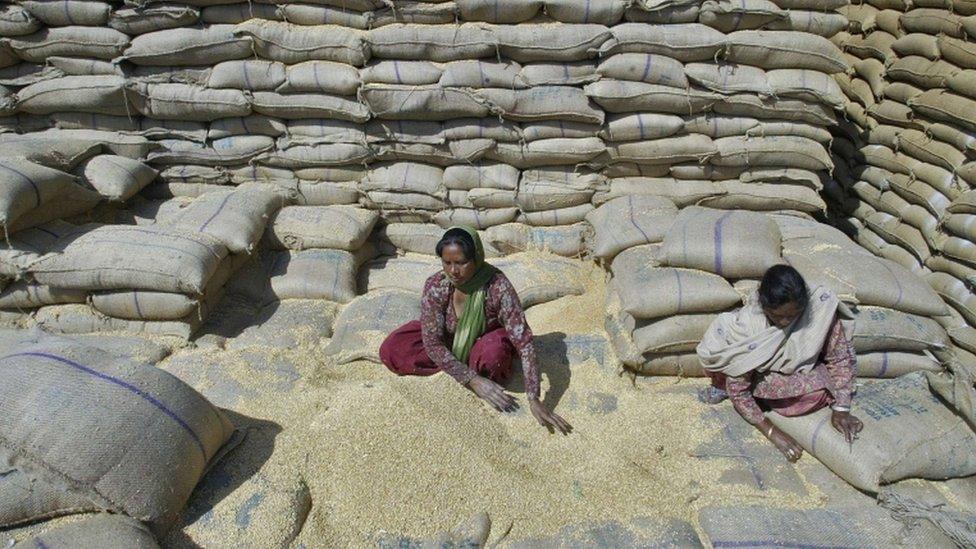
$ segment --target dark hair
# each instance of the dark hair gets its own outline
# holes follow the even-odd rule
[[[443,248],[449,245],[457,245],[460,247],[465,259],[470,261],[475,259],[475,245],[474,241],[470,235],[462,229],[456,228],[447,231],[437,243],[435,249],[437,256],[442,257]]]
[[[804,309],[808,302],[808,288],[801,274],[794,267],[787,265],[776,265],[765,271],[759,286],[758,293],[761,306],[766,309],[775,309],[787,303],[795,302]]]

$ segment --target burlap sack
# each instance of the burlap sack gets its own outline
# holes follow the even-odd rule
[[[699,343],[709,327],[718,315],[712,314],[685,314],[649,320],[637,320],[633,335],[633,341],[638,352],[655,354],[668,353],[685,353],[692,352]]]
[[[570,295],[581,295],[585,290],[585,275],[577,261],[551,255],[525,254],[516,254],[492,261],[493,265],[502,270],[512,283],[520,299],[522,306],[526,308],[558,299]]]
[[[596,70],[601,77],[609,79],[638,81],[650,84],[658,84],[685,89],[689,86],[688,80],[685,75],[683,63],[665,55],[645,53],[621,53],[607,58],[600,63]]]
[[[55,56],[76,57],[110,60],[120,56],[130,45],[129,37],[119,31],[109,28],[74,26],[44,28],[33,34],[12,38],[9,42],[9,46],[17,56],[24,61],[43,64],[47,58]]]
[[[610,113],[648,112],[690,115],[707,110],[722,97],[717,94],[695,88],[684,90],[668,86],[639,82],[612,80],[602,80],[584,87],[585,94]]]
[[[933,351],[945,348],[950,344],[945,331],[937,322],[929,318],[901,312],[891,309],[869,306],[858,306],[856,313],[855,334],[853,339],[856,351],[862,353],[877,351]]]
[[[410,321],[420,319],[420,293],[391,289],[368,294],[355,299],[344,308],[337,318],[333,330],[333,337],[325,349],[325,355],[340,365],[357,360],[368,360],[379,363],[379,348],[382,342],[393,330]]]
[[[593,227],[594,233],[589,246],[592,254],[604,260],[609,260],[625,249],[635,246],[662,241],[678,213],[678,209],[672,201],[658,196],[631,195],[618,197],[609,201],[587,214],[586,221]]]
[[[695,207],[690,207],[681,211],[664,239],[664,248],[669,266],[703,270],[731,278],[758,278],[771,266],[782,262],[780,251],[781,237],[779,229],[773,221],[764,215],[745,211],[726,211]]]
[[[600,55],[604,57],[618,53],[653,53],[668,56],[683,62],[705,61],[713,59],[726,46],[726,37],[723,33],[705,25],[696,23],[664,25],[650,25],[642,23],[624,23],[611,28],[612,38],[604,43],[600,49]]]
[[[109,20],[108,25],[119,31],[132,36],[173,28],[192,26],[199,19],[200,10],[191,6],[179,5],[168,5],[164,4],[134,8],[124,8],[113,11]]]
[[[485,158],[502,162],[521,169],[528,169],[546,166],[561,166],[582,164],[591,161],[606,151],[606,146],[602,140],[596,137],[578,139],[568,138],[543,139],[524,144],[508,143],[499,143],[492,149],[486,151]]]
[[[62,289],[31,283],[24,280],[14,282],[0,292],[0,309],[17,311],[31,309],[47,305],[70,303],[82,303],[86,301],[87,294],[84,290],[70,289]]]
[[[690,80],[698,85],[715,92],[724,94],[745,93],[754,93],[769,97],[773,92],[764,70],[756,67],[731,63],[690,63],[685,66],[685,73]]]
[[[520,71],[517,85],[532,87],[553,85],[576,86],[594,82],[600,79],[600,75],[597,71],[597,65],[595,60],[585,60],[564,63],[550,62],[531,63],[523,66]]]
[[[342,250],[318,249],[310,249],[299,252],[269,252],[262,259],[266,265],[270,276],[270,296],[277,299],[323,299],[340,303],[348,303],[356,297],[356,273],[360,264],[370,255],[370,250],[362,249],[353,254]]]
[[[345,167],[361,165],[373,157],[373,151],[363,144],[340,143],[338,144],[304,145],[294,145],[284,150],[272,151],[261,155],[256,159],[258,163],[276,167],[300,170],[308,168],[339,167]]]
[[[255,92],[251,101],[251,107],[254,112],[277,118],[288,119],[319,118],[331,118],[360,123],[366,122],[370,116],[367,106],[351,98],[327,95],[319,93],[281,94],[273,92]]]
[[[234,36],[232,25],[215,25],[207,28],[174,28],[143,34],[133,39],[131,45],[125,50],[125,59],[137,65],[155,66],[188,65],[212,65],[223,61],[248,58],[252,53],[252,43],[249,38]]]
[[[700,313],[708,313],[722,311],[741,303],[741,297],[726,280],[719,276],[702,271],[664,267],[655,268],[644,265],[636,265],[631,269],[618,269],[615,261],[615,286],[621,299],[623,310],[637,319],[655,319],[667,316]],[[635,260],[634,254],[629,254],[627,260]]]
[[[920,371],[941,372],[943,368],[942,364],[929,353],[905,352],[891,351],[893,352],[876,352],[859,354],[857,358],[857,366],[856,375],[861,378],[895,378],[913,372]]]
[[[489,227],[485,232],[484,241],[499,252],[503,254],[511,254],[528,251],[547,251],[565,257],[579,257],[585,249],[584,241],[589,229],[586,224],[580,223],[566,226],[548,227],[530,227],[515,223]]]
[[[604,112],[594,107],[580,88],[566,86],[540,86],[525,90],[496,89],[490,88],[477,91],[477,95],[486,99],[499,114],[508,119],[522,122],[548,120],[554,120],[592,124],[602,124],[604,120]]]
[[[18,350],[0,359],[0,367],[5,372],[4,396],[0,401],[4,416],[11,419],[3,423],[0,450],[5,460],[16,459],[19,468],[29,475],[91,500],[99,508],[125,514],[148,523],[164,532],[179,514],[200,478],[220,453],[234,431],[226,417],[197,392],[160,368],[112,356],[103,351],[66,340],[54,339]],[[42,388],[58,387],[62,394],[71,396],[46,403],[33,396]],[[96,404],[111,401],[112,407]]]
[[[27,10],[20,6],[10,4],[0,7],[0,35],[7,37],[22,36],[31,34],[40,29],[42,24],[38,19]]]
[[[613,161],[633,162],[652,165],[661,164],[669,165],[684,162],[702,162],[719,152],[712,139],[705,135],[699,134],[684,135],[668,137],[663,139],[640,141],[617,144],[608,147],[608,153]]]
[[[608,0],[595,5],[585,0],[545,0],[545,12],[555,20],[565,23],[596,23],[610,26],[619,23],[625,11],[631,4],[625,0]]]
[[[254,51],[262,58],[280,62],[290,65],[312,60],[332,61],[359,67],[363,66],[370,56],[370,49],[363,32],[334,25],[304,26],[283,22],[252,19],[233,27],[233,35],[240,39],[253,41]]]
[[[269,217],[282,206],[282,197],[271,190],[256,186],[212,193],[200,197],[186,207],[165,226],[178,230],[209,235],[223,244],[233,253],[249,253],[257,243],[263,233]]]
[[[531,211],[522,211],[516,219],[517,222],[527,224],[533,226],[553,226],[570,225],[584,221],[586,215],[594,209],[593,205],[587,203],[576,206],[549,210]]]
[[[345,64],[326,61],[308,61],[287,67],[285,81],[278,87],[277,91],[283,93],[322,93],[338,95],[355,95],[361,83],[359,73],[355,68]]]
[[[360,70],[359,74],[363,84],[393,84],[418,86],[438,84],[444,72],[444,66],[428,61],[388,60],[375,60]]]
[[[478,229],[486,229],[493,226],[513,222],[519,214],[519,209],[514,208],[500,208],[483,210],[466,208],[448,208],[437,212],[432,219],[440,226],[444,228],[460,224],[469,225]]]
[[[857,488],[876,493],[881,486],[905,478],[915,477],[938,479],[967,476],[976,473],[976,436],[962,420],[932,395],[920,374],[910,374],[897,379],[866,384],[859,388],[852,412],[864,422],[864,427],[854,444],[849,444],[829,425],[831,411],[827,408],[802,417],[786,418],[771,412],[770,420],[833,471]]]
[[[289,206],[279,210],[272,218],[268,225],[265,239],[273,248],[299,250],[310,248],[327,248],[353,251],[361,247],[371,232],[379,217],[377,212],[346,206]]]
[[[378,58],[405,60],[424,60],[442,62],[490,57],[496,53],[497,38],[492,31],[477,23],[465,23],[458,26],[448,25],[427,25],[393,24],[370,30],[367,34],[369,49],[372,55]]]
[[[208,121],[220,118],[245,116],[251,113],[250,101],[242,91],[229,89],[209,90],[183,84],[136,84],[129,88],[135,108],[145,116],[161,119]]]
[[[597,57],[600,48],[611,36],[611,30],[602,25],[592,24],[526,24],[522,25],[496,27],[492,29],[499,53],[521,63],[540,61],[549,62],[568,62]]]
[[[371,113],[376,117],[388,119],[417,120],[443,120],[469,117],[478,118],[487,116],[490,111],[488,101],[470,90],[458,88],[442,88],[438,86],[414,86],[369,84],[362,87],[361,93],[363,100]]]
[[[113,115],[125,115],[136,110],[128,103],[124,88],[125,80],[119,76],[65,76],[65,77],[46,80],[25,87],[18,93],[19,109],[23,112],[34,114],[48,114],[67,111]]]
[[[787,31],[755,31],[750,30],[734,32],[728,35],[725,52],[726,58],[730,61],[756,66],[766,69],[809,69],[830,74],[847,71],[848,66],[839,49],[825,38],[806,33]]]
[[[197,233],[187,233],[173,228],[124,226],[118,225],[98,227],[78,235],[65,244],[62,253],[45,258],[33,264],[29,270],[36,281],[50,286],[87,290],[140,289],[201,295],[207,282],[227,252],[225,246],[210,236]]]
[[[663,138],[671,136],[685,129],[685,121],[681,117],[667,114],[641,113],[609,116],[600,137],[609,142],[616,142]],[[687,130],[693,133],[705,133],[699,131]]]

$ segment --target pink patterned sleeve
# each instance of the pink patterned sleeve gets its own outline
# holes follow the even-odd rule
[[[421,314],[420,319],[423,345],[430,358],[435,364],[461,384],[466,384],[477,374],[465,364],[459,361],[445,345],[445,313],[450,296],[448,284],[441,284],[441,279],[436,275],[431,277],[426,281],[421,300]]]
[[[823,361],[828,373],[829,383],[829,388],[835,399],[835,405],[845,407],[851,407],[855,376],[856,354],[852,342],[845,335],[839,318],[835,318],[823,355]]]
[[[498,276],[496,283],[492,284],[491,289],[498,292],[499,306],[498,318],[500,323],[505,329],[509,339],[517,350],[521,360],[523,370],[526,394],[531,398],[538,399],[540,395],[540,376],[533,343],[533,334],[526,320],[523,308],[515,288],[505,276]]]
[[[747,374],[746,376],[738,377],[727,377],[726,384],[726,390],[735,410],[749,423],[753,425],[758,425],[765,417],[756,400],[752,393],[751,384],[751,375]]]

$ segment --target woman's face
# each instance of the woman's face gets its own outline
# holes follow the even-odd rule
[[[803,307],[798,302],[787,302],[775,308],[763,308],[763,312],[771,324],[779,328],[783,329],[789,326],[803,311]]]
[[[471,279],[475,272],[475,264],[473,260],[465,257],[462,248],[456,244],[448,244],[442,248],[441,260],[444,272],[455,286],[461,285]]]

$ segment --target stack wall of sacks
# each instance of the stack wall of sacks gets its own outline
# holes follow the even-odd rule
[[[842,9],[850,21],[849,28],[832,39],[842,49],[853,70],[835,77],[849,99],[846,121],[839,127],[834,144],[838,185],[829,194],[832,209],[848,220],[847,228],[866,249],[896,262],[925,278],[951,308],[950,314],[938,319],[948,330],[954,342],[969,351],[976,351],[976,300],[973,293],[976,271],[976,235],[974,231],[973,186],[976,182],[976,139],[972,113],[976,111],[976,91],[971,85],[976,74],[976,51],[968,41],[976,35],[976,12],[970,3],[957,1],[920,5],[903,2],[872,1]]]
[[[672,201],[658,197],[620,197],[595,210],[597,253],[609,262],[613,277],[608,291],[606,329],[619,357],[628,368],[642,374],[697,376],[704,375],[694,349],[717,315],[748,303],[766,269],[786,262],[799,270],[811,286],[826,286],[846,302],[855,305],[856,327],[854,342],[858,355],[859,377],[895,377],[914,371],[942,372],[941,355],[950,345],[945,329],[933,319],[946,313],[946,306],[925,281],[892,261],[876,257],[835,228],[814,221],[801,214],[773,213],[691,207],[679,210]]]
[[[253,270],[273,280],[250,285],[262,298],[323,297],[343,303],[359,292],[382,286],[375,261],[348,275],[376,252],[432,252],[427,235],[458,222],[476,225],[497,255],[543,249],[568,257],[584,254],[593,229],[587,218],[600,205],[620,195],[666,196],[681,206],[698,203],[716,207],[821,212],[825,206],[818,193],[832,164],[825,148],[841,95],[828,74],[847,69],[838,50],[825,39],[847,25],[845,17],[812,1],[674,2],[551,0],[506,5],[478,0],[410,4],[393,8],[377,0],[333,4],[193,2],[156,4],[55,1],[9,5],[0,26],[0,138],[22,147],[75,141],[100,147],[105,154],[142,161],[140,183],[98,192],[113,206],[83,220],[60,214],[70,220],[147,225],[209,234],[234,257],[254,252],[269,219],[285,204],[305,218],[338,206],[379,212],[372,244],[334,261],[342,290],[288,287],[289,271],[317,252],[296,249],[271,234]],[[66,318],[83,310],[141,321],[169,320],[196,301],[198,319],[204,315],[199,293],[147,316],[115,293],[137,288],[73,288],[47,288],[41,305],[87,300],[93,308],[56,306],[45,318]],[[16,295],[38,290],[32,274]],[[64,242],[31,253],[61,252]]]

